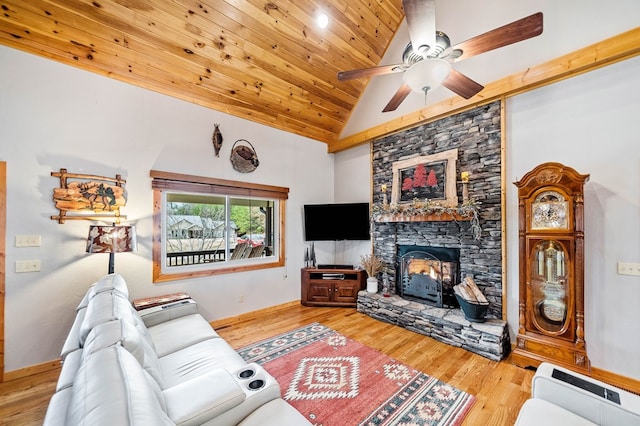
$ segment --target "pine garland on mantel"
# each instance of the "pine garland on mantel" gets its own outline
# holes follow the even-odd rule
[[[468,200],[457,206],[444,206],[436,202],[426,199],[422,201],[416,198],[411,203],[403,204],[374,204],[372,208],[372,218],[374,222],[390,222],[447,220],[456,221],[460,218],[461,220],[470,221],[471,230],[474,237],[478,241],[481,237],[482,229],[479,222],[479,202],[472,199]],[[427,216],[436,217],[437,219],[429,218]]]

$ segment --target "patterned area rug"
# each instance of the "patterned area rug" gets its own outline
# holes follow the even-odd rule
[[[311,423],[321,426],[376,425],[416,426],[427,425],[459,425],[475,401],[475,397],[399,362],[381,352],[352,340],[323,325],[315,323],[248,346],[237,351],[246,361],[259,363],[278,380],[282,390],[283,398],[304,414]]]

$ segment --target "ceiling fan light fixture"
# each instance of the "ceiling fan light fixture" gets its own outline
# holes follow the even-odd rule
[[[414,92],[423,93],[433,90],[441,85],[443,81],[447,78],[451,70],[450,63],[442,59],[425,59],[414,64],[404,73],[403,78],[404,83],[410,87]]]

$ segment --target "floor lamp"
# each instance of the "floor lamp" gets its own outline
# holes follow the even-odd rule
[[[129,225],[117,225],[90,225],[86,250],[87,253],[109,253],[109,261],[108,274],[114,273],[114,253],[129,252],[135,251],[137,246],[136,237],[135,226]]]

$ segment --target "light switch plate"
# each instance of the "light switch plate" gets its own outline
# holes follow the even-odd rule
[[[29,235],[16,235],[15,242],[16,247],[41,247],[41,235],[35,234],[31,234]]]
[[[18,273],[32,272],[36,272],[40,271],[41,267],[41,262],[38,258],[34,260],[26,260],[16,261],[15,268],[15,272]]]
[[[627,275],[640,276],[640,263],[622,262],[617,262],[617,271],[619,275]]]

